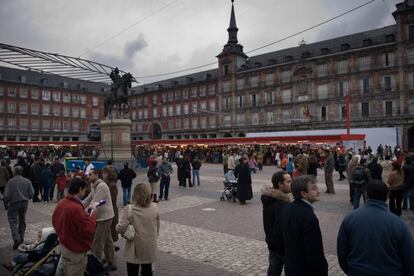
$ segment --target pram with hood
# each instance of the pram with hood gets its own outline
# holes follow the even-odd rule
[[[220,198],[220,200],[224,201],[226,198],[229,202],[231,200],[234,202],[236,202],[237,196],[237,180],[234,174],[233,170],[229,170],[225,175],[223,180],[224,188],[223,192]]]

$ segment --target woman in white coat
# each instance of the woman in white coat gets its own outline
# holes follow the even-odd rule
[[[124,257],[127,264],[127,268],[128,276],[134,275],[138,276],[139,270],[141,266],[141,275],[144,276],[152,275],[152,264],[157,260],[158,254],[157,237],[158,239],[159,228],[160,222],[158,209],[156,204],[152,202],[151,193],[150,188],[146,185],[142,183],[136,185],[132,197],[132,216],[131,223],[134,227],[135,231],[134,240],[126,240],[125,246]],[[116,229],[120,234],[124,233],[129,224],[128,214],[129,204],[124,209],[124,210]]]

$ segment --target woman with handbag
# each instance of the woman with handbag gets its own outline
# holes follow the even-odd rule
[[[152,202],[151,193],[151,189],[145,184],[141,183],[136,185],[132,197],[132,204],[127,205],[124,209],[116,229],[126,240],[124,255],[127,265],[127,270],[128,276],[134,275],[138,276],[140,268],[141,266],[141,276],[145,276],[152,275],[152,263],[156,261],[158,254],[157,240],[159,231],[160,220],[157,205]]]

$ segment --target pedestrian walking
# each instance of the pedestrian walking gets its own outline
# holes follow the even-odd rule
[[[147,174],[148,180],[150,184],[151,188],[151,194],[152,200],[154,203],[158,203],[157,197],[159,192],[160,185],[159,182],[160,178],[158,174],[157,162],[155,161],[154,161],[149,164],[149,168]]]
[[[148,186],[142,183],[136,185],[133,193],[131,205],[125,207],[121,216],[120,221],[116,227],[118,233],[123,234],[126,230],[129,224],[132,224],[135,230],[134,239],[125,241],[124,259],[126,262],[128,276],[152,276],[152,264],[158,259],[158,247],[157,243],[160,225],[159,211],[158,210],[157,205],[152,202],[151,192]],[[141,269],[141,274],[138,273]]]
[[[3,195],[3,199],[6,203],[8,207],[7,214],[9,224],[12,236],[14,242],[13,247],[14,250],[17,249],[20,244],[24,242],[24,238],[25,234],[26,226],[25,218],[28,205],[28,201],[33,198],[34,192],[32,185],[29,179],[22,176],[23,172],[23,168],[20,166],[14,166],[14,175],[6,184],[5,190]]]
[[[404,177],[403,173],[401,169],[400,163],[393,161],[392,164],[392,171],[389,176],[387,183],[389,186],[390,191],[389,192],[389,207],[391,212],[398,216],[401,216],[402,204],[402,196],[404,184]]]
[[[41,172],[41,180],[43,188],[43,196],[42,194],[43,201],[44,203],[48,203],[50,199],[50,190],[52,186],[53,182],[53,175],[50,164],[48,163],[46,163]]]
[[[362,195],[364,203],[366,202],[366,186],[370,179],[370,176],[369,171],[365,166],[365,160],[363,157],[360,161],[359,165],[358,165],[352,170],[351,175],[351,183],[354,189],[354,197],[353,208],[355,209],[359,208],[360,200]]]
[[[200,159],[198,159],[197,157],[193,159],[191,163],[192,168],[193,184],[194,185],[196,185],[196,181],[197,179],[197,183],[198,187],[200,184],[200,176],[199,172],[202,165]]]
[[[339,264],[342,270],[348,275],[414,275],[414,264],[413,260],[414,252],[414,242],[409,229],[405,223],[398,217],[389,212],[386,203],[388,193],[388,189],[385,183],[376,179],[372,179],[367,185],[367,202],[364,207],[349,213],[344,219],[340,227],[337,239],[337,252]]]
[[[318,187],[311,176],[299,176],[294,178],[291,186],[291,190],[294,197],[294,201],[286,207],[283,217],[282,223],[283,235],[283,242],[285,246],[285,276],[300,276],[304,275],[311,276],[323,276],[328,275],[328,264],[324,254],[322,238],[318,219],[314,212],[313,203],[320,200],[320,195]]]
[[[279,171],[272,176],[272,186],[265,185],[262,190],[261,200],[263,205],[263,222],[265,234],[265,238],[269,252],[269,265],[267,275],[270,276],[280,276],[284,265],[284,250],[282,224],[283,213],[286,207],[291,200],[289,194],[291,191],[291,184],[292,180],[290,175],[287,172]]]
[[[120,171],[118,175],[118,179],[121,181],[121,185],[123,189],[123,205],[125,206],[130,203],[131,196],[131,192],[132,180],[136,178],[136,174],[129,166],[128,162],[124,162],[124,168]]]
[[[187,156],[184,160],[184,179],[185,177],[184,184],[184,188],[186,185],[188,179],[189,187],[193,187],[194,186],[191,181],[191,166],[190,157],[188,154]]]
[[[160,183],[160,187],[159,200],[166,199],[164,200],[169,200],[169,193],[170,177],[171,173],[172,175],[173,169],[170,163],[164,158],[162,163],[160,165],[158,170],[158,174],[161,178]]]
[[[116,265],[114,257],[114,247],[111,235],[111,226],[114,215],[114,210],[112,204],[110,191],[108,185],[99,177],[100,171],[97,169],[91,169],[88,175],[88,180],[91,186],[91,191],[87,197],[81,202],[85,208],[92,208],[96,202],[100,202],[101,200],[105,200],[105,203],[96,210],[96,229],[91,249],[91,250],[101,262],[104,254],[110,270],[116,270]]]
[[[414,166],[413,162],[414,156],[410,156],[408,155],[404,157],[405,162],[402,168],[404,176],[403,196],[403,204],[402,209],[404,210],[408,210],[408,206],[413,212],[414,210]]]
[[[34,162],[30,167],[29,172],[29,178],[31,181],[34,189],[34,193],[33,202],[39,202],[39,196],[41,196],[40,190],[42,183],[42,176],[41,159],[37,157]]]
[[[0,171],[0,192],[2,196],[3,196],[5,188],[7,182],[11,177],[11,175],[9,173],[9,172],[6,167],[6,162],[5,160],[1,160]],[[5,201],[3,201],[4,206],[7,211],[7,207],[8,208]]]
[[[335,162],[333,154],[329,151],[326,151],[327,158],[326,156],[324,167],[325,179],[326,189],[325,193],[331,194],[335,194],[334,188],[333,177],[333,173],[335,166]]]
[[[237,196],[240,203],[242,205],[246,204],[246,200],[250,200],[253,198],[252,185],[251,174],[250,169],[248,163],[248,157],[245,155],[240,158],[240,162],[236,167],[234,171],[234,174],[237,179]]]
[[[82,205],[81,200],[86,194],[88,184],[82,179],[78,178],[74,178],[69,184],[67,197],[59,201],[52,215],[52,224],[59,238],[61,254],[61,258],[63,265],[65,275],[83,276],[87,265],[87,253],[91,248],[96,226],[96,208],[91,209],[91,213],[87,213]]]
[[[116,170],[110,165],[106,165],[102,171],[102,180],[108,185],[110,192],[111,198],[111,202],[114,213],[114,216],[111,225],[111,234],[112,240],[113,242],[117,242],[119,238],[118,234],[115,228],[119,221],[119,214],[117,204],[118,193],[118,189],[116,181],[117,181],[117,177]],[[115,251],[116,251],[120,250],[118,246],[114,245],[114,247]]]
[[[55,186],[56,182],[56,178],[58,177],[60,171],[65,171],[65,169],[64,165],[60,162],[59,157],[55,157],[54,163],[51,166],[52,173],[53,175],[53,179],[52,184],[50,190],[50,201],[53,201]]]
[[[58,201],[64,198],[65,190],[67,182],[67,177],[63,169],[58,174],[56,180],[55,180],[57,188],[57,201]]]
[[[355,156],[352,156],[351,160],[348,164],[347,169],[347,173],[349,186],[349,190],[350,202],[352,205],[354,201],[354,188],[352,184],[351,177],[352,172],[354,168],[358,165],[359,161],[359,156],[357,155],[353,155]]]

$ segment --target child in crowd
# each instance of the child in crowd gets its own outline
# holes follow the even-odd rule
[[[56,184],[58,192],[57,197],[57,199],[58,201],[64,198],[65,196],[65,191],[67,180],[67,176],[66,176],[64,171],[62,170],[58,172],[58,175],[56,179]]]

